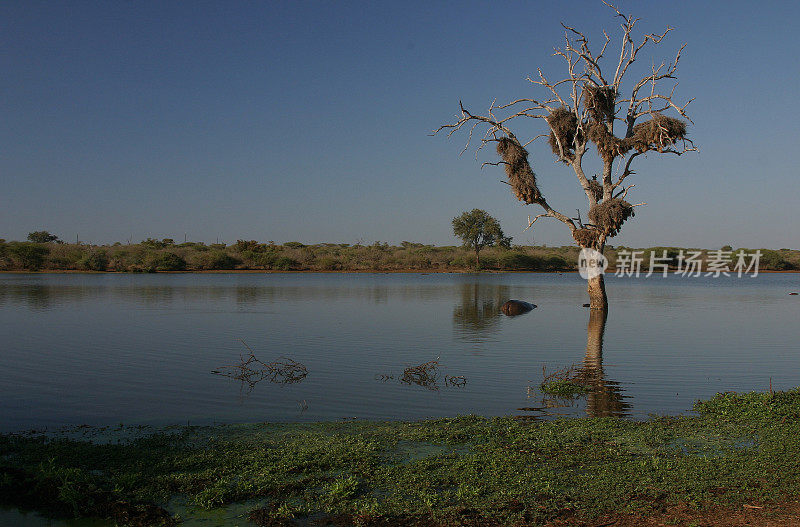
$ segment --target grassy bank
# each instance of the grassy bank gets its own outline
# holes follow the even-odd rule
[[[772,510],[770,504],[788,504],[797,497],[800,483],[800,389],[787,392],[719,395],[696,406],[699,417],[660,417],[638,422],[606,418],[568,419],[531,423],[507,418],[487,419],[473,416],[417,422],[364,422],[188,427],[151,431],[127,430],[142,437],[119,442],[112,439],[121,432],[84,427],[63,435],[0,435],[0,494],[3,504],[34,509],[56,516],[100,516],[131,525],[172,524],[176,502],[200,508],[214,508],[246,502],[250,522],[260,525],[293,525],[297,520],[348,525],[504,525],[577,524],[611,518],[620,525],[656,515],[667,524],[689,524],[687,518],[717,510]]]
[[[175,243],[170,239],[160,240],[149,239],[140,243],[104,245],[20,242],[0,240],[0,271],[21,271],[25,270],[147,272],[227,270],[308,271],[409,271],[432,272],[473,270],[475,260],[473,252],[457,246],[436,246],[407,242],[394,246],[377,242],[371,245],[330,243],[310,245],[294,242],[279,244],[240,240],[233,244]],[[482,268],[489,270],[512,271],[567,271],[576,269],[579,250],[577,246],[552,247],[536,246],[513,246],[509,248],[497,247],[485,248],[481,253]],[[800,251],[786,249],[776,250],[762,249],[760,270],[800,270]],[[648,263],[651,250],[660,258],[665,252],[675,265],[681,248],[669,247],[642,248]],[[632,249],[621,247],[608,247],[605,254],[614,268],[619,251]],[[702,260],[708,261],[712,256],[711,251],[703,250]],[[646,262],[641,269],[648,270]]]

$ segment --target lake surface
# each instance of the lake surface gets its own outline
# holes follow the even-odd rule
[[[584,281],[576,274],[496,274],[0,274],[0,430],[7,431],[81,424],[205,424],[217,422],[300,421],[349,419],[412,419],[470,413],[540,417],[555,415],[617,415],[640,418],[652,413],[688,413],[694,401],[721,391],[768,390],[800,386],[800,297],[787,294],[800,289],[799,274],[762,274],[757,277],[729,278],[606,278],[611,307],[607,321],[590,320]],[[592,387],[589,394],[571,401],[546,397],[537,390],[544,374],[574,364],[581,366]],[[250,355],[242,339],[261,362],[272,366],[265,377],[250,375],[243,381],[210,372],[241,374],[241,370],[223,368],[238,365]],[[509,318],[499,313],[500,304],[511,297],[539,306],[526,315]],[[437,368],[421,371],[429,376],[404,376],[404,369],[438,359]],[[308,371],[285,372],[293,362],[301,363]]]

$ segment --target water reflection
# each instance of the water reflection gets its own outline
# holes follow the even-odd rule
[[[546,415],[558,415],[560,409],[579,407],[581,400],[585,398],[585,414],[590,417],[625,417],[630,415],[631,405],[620,384],[607,378],[603,366],[603,341],[607,319],[607,312],[591,309],[587,329],[587,345],[583,363],[579,366],[574,364],[548,374],[543,366],[543,383],[564,382],[576,386],[576,391],[561,394],[544,393],[541,388],[528,387],[528,398],[538,397],[541,392],[542,398],[541,406],[520,408],[518,410],[530,412],[540,412]]]
[[[43,284],[19,284],[4,285],[0,289],[0,306],[7,304],[16,305],[25,305],[30,309],[35,311],[46,310],[60,303],[66,303],[87,298],[94,299],[102,296],[103,292],[97,288],[93,291],[89,288],[78,286],[67,286],[56,288]]]
[[[488,415],[560,413],[564,415],[646,415],[688,411],[695,399],[709,397],[719,391],[764,389],[771,376],[776,390],[797,386],[800,358],[797,352],[797,297],[785,293],[797,289],[797,275],[772,274],[746,280],[682,279],[614,280],[616,302],[609,320],[580,308],[585,295],[580,276],[533,273],[461,275],[291,274],[42,274],[0,274],[0,367],[12,374],[0,379],[0,430],[85,423],[144,422],[174,423],[199,418],[233,421],[297,420],[298,399],[311,403],[304,420],[324,420],[350,416],[368,419],[414,419],[474,413]],[[255,355],[267,364],[284,354],[308,365],[309,376],[294,384],[273,384],[267,374],[233,371],[245,379],[243,391],[262,376],[245,404],[235,405],[232,397],[243,381],[209,374],[212,369],[244,362],[232,340],[241,337],[258,344]],[[544,410],[539,385],[541,366],[562,367],[577,361],[589,391],[572,400],[569,408]],[[406,367],[433,359],[441,355],[439,392],[400,381]],[[538,303],[535,312],[514,320],[500,313],[499,305],[511,297]],[[446,385],[445,372],[469,380],[462,390]],[[371,377],[384,371],[394,375],[380,387]],[[524,387],[532,385],[531,398],[526,401]],[[513,411],[520,406],[539,407],[528,411]],[[623,347],[636,350],[635,354],[620,353]],[[42,377],[42,370],[59,373]]]
[[[176,275],[164,276],[156,275],[71,275],[26,277],[13,283],[4,283],[0,289],[0,305],[23,305],[33,310],[45,310],[63,305],[111,298],[136,303],[148,308],[169,306],[177,303],[194,304],[232,301],[242,307],[248,308],[263,303],[318,301],[337,301],[347,299],[365,300],[374,304],[386,304],[390,298],[416,302],[450,298],[452,292],[448,284],[405,284],[399,280],[380,283],[369,283],[375,278],[365,274],[349,280],[333,276],[330,283],[295,285],[298,277],[287,278],[279,275]],[[66,286],[68,280],[79,283]],[[240,281],[259,283],[236,283]]]
[[[510,294],[510,287],[505,285],[474,282],[459,284],[458,289],[460,300],[453,309],[453,323],[461,337],[471,341],[483,341],[498,331],[500,313],[500,306]]]
[[[582,384],[588,386],[589,390],[586,403],[586,414],[591,417],[621,417],[629,415],[631,407],[619,383],[606,378],[603,366],[603,340],[607,318],[607,312],[599,310],[591,310],[587,330],[587,348],[580,374]]]

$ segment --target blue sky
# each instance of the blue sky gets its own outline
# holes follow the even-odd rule
[[[416,241],[441,244],[454,243],[449,220],[462,211],[478,207],[493,213],[517,243],[571,244],[566,228],[540,219],[533,231],[522,232],[527,215],[539,212],[516,201],[501,180],[502,168],[479,168],[493,153],[458,155],[466,137],[429,137],[430,130],[456,116],[459,99],[478,112],[496,97],[501,101],[536,94],[525,78],[539,67],[555,76],[563,70],[551,50],[563,37],[560,20],[596,36],[603,27],[616,37],[619,24],[599,1],[539,1],[521,2],[4,2],[0,13],[0,237],[23,240],[29,230],[48,229],[64,238],[103,243],[150,237],[233,242],[238,238],[303,242]],[[639,29],[649,32],[676,27],[654,55],[641,57],[641,69],[670,56],[686,41],[676,97],[692,98],[690,136],[702,150],[694,155],[639,158],[630,200],[647,202],[612,243],[636,246],[667,244],[690,246],[798,247],[794,226],[800,223],[800,178],[793,159],[798,146],[797,92],[800,48],[795,29],[800,9],[790,2],[625,2],[619,7],[640,17]],[[570,214],[587,206],[574,176],[541,145],[530,149],[534,168],[551,205]]]

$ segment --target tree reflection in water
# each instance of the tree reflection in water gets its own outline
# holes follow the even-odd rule
[[[528,407],[518,409],[533,412],[541,412],[547,415],[557,414],[554,409],[576,407],[580,398],[586,398],[585,412],[588,417],[624,417],[630,414],[631,404],[627,402],[623,390],[618,382],[606,378],[603,366],[603,341],[608,312],[601,310],[590,310],[589,322],[587,328],[587,344],[585,356],[582,364],[579,368],[572,367],[566,368],[557,373],[562,373],[563,380],[576,384],[585,389],[584,393],[573,396],[558,396],[543,394],[541,407]],[[528,397],[538,397],[539,390],[533,387],[528,387]]]
[[[591,417],[623,417],[629,415],[631,406],[626,400],[623,390],[618,382],[607,379],[603,367],[603,341],[608,312],[604,310],[591,309],[587,331],[587,348],[580,374],[583,382],[589,389],[586,404],[586,414]]]
[[[500,305],[510,296],[510,286],[503,285],[474,282],[459,285],[460,302],[453,307],[453,319],[454,325],[460,337],[472,342],[482,342],[499,330]]]

